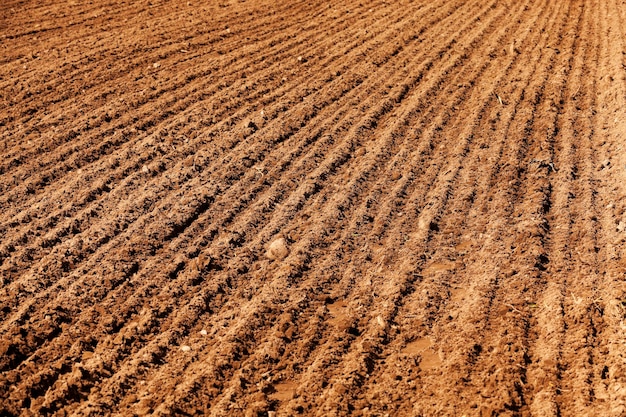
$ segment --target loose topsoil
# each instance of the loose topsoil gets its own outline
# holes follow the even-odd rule
[[[0,5],[0,416],[192,415],[231,416],[621,416],[626,414],[626,10],[622,0],[417,0],[347,2],[250,0],[91,0],[3,0]]]

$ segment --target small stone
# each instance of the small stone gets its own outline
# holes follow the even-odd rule
[[[289,254],[289,250],[287,246],[287,243],[285,239],[281,237],[273,241],[270,245],[267,252],[266,251],[266,255],[269,259],[276,260],[282,260],[286,258]]]
[[[423,230],[427,229],[431,231],[439,231],[439,227],[437,223],[428,219],[424,218],[420,218],[418,221],[418,227]]]
[[[143,173],[148,174],[150,172],[148,167],[145,165],[143,165],[142,170]]]
[[[200,331],[200,333],[202,336],[206,336],[208,334],[207,330],[203,329]]]
[[[153,64],[153,68],[155,68],[155,69],[160,67],[161,65],[160,63],[156,62],[154,63]]]
[[[285,337],[290,340],[292,340],[295,332],[293,327],[288,327],[284,332],[284,337]]]
[[[182,345],[180,349],[184,352],[189,352],[191,351],[191,347],[187,345]]]

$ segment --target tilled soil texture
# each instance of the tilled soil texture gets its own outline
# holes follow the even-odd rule
[[[626,411],[626,8],[621,0],[448,0],[335,2],[254,0],[242,1],[66,1],[4,0],[0,6],[0,415],[64,415],[361,416],[624,415]]]

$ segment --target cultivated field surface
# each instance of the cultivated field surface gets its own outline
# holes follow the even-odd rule
[[[211,416],[626,416],[626,5],[623,0],[417,0],[413,1],[137,0],[4,0],[0,2],[0,416],[204,415]]]

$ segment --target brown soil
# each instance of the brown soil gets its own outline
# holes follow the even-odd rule
[[[131,1],[3,0],[0,7],[0,415],[70,415],[359,416],[626,415],[626,9],[621,0],[418,0],[345,2],[250,0]]]

